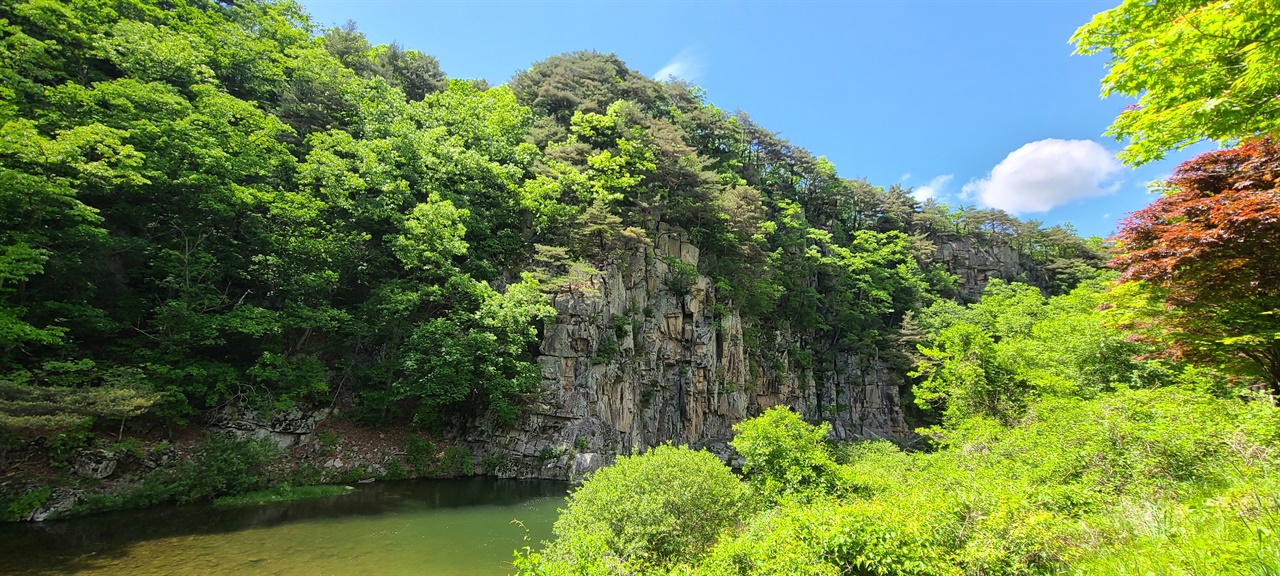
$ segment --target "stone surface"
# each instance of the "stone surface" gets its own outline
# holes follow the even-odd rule
[[[614,460],[613,455],[608,455],[596,453],[578,453],[573,459],[570,465],[568,476],[569,481],[578,485],[590,474],[601,468],[611,465]]]
[[[267,415],[247,406],[232,404],[220,410],[213,418],[212,426],[245,439],[269,438],[277,447],[283,450],[307,441],[315,431],[318,424],[328,417],[330,410],[326,408],[312,411],[295,408],[275,414]]]
[[[729,461],[733,425],[776,405],[790,405],[809,421],[830,421],[838,439],[876,438],[906,433],[899,398],[900,376],[875,359],[841,356],[828,366],[806,370],[797,369],[790,355],[804,344],[799,336],[784,330],[764,335],[759,350],[748,350],[744,344],[742,320],[733,312],[715,318],[716,293],[712,281],[700,275],[686,295],[668,291],[670,271],[663,258],[675,258],[696,267],[700,251],[676,232],[661,228],[653,248],[633,255],[626,261],[606,266],[592,280],[592,290],[555,296],[553,303],[558,315],[544,327],[538,362],[542,376],[540,400],[512,427],[502,427],[490,418],[471,423],[463,440],[477,459],[492,455],[504,463],[494,471],[498,476],[575,479],[596,463],[620,454],[632,454],[666,442],[717,449],[720,456]]]
[[[99,480],[107,478],[115,471],[119,460],[107,450],[84,450],[77,454],[72,466],[73,472],[79,477]]]
[[[973,236],[933,237],[932,239],[937,248],[933,256],[933,261],[944,265],[948,271],[958,277],[959,290],[963,300],[967,302],[977,301],[989,280],[999,278],[1008,281],[1019,281],[1042,286],[1044,279],[1039,277],[1039,268],[1011,245],[1001,239],[989,240]]]
[[[58,488],[52,491],[48,500],[33,512],[25,519],[29,521],[42,522],[60,517],[74,508],[84,496],[84,492],[80,490]]]

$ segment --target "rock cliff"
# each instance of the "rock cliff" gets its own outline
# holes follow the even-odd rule
[[[542,371],[542,399],[513,427],[502,427],[489,420],[473,425],[464,440],[475,455],[494,464],[490,471],[500,476],[572,479],[612,461],[613,455],[633,453],[666,442],[703,447],[727,456],[732,425],[775,405],[790,405],[810,421],[831,421],[834,435],[842,439],[881,437],[905,433],[899,395],[901,377],[878,360],[844,356],[824,368],[803,366],[793,355],[802,348],[800,338],[784,329],[761,335],[756,346],[746,345],[742,318],[725,306],[717,306],[716,291],[709,278],[687,273],[698,265],[699,249],[673,230],[661,230],[651,248],[633,255],[630,260],[605,267],[588,285],[553,298],[558,316],[545,326],[538,362]]]
[[[966,302],[974,302],[979,299],[988,281],[996,277],[1008,281],[1017,281],[1043,287],[1043,280],[1040,268],[1013,246],[1001,239],[986,239],[970,235],[934,236],[930,238],[936,247],[932,260],[946,267],[947,271],[956,275],[961,299]]]

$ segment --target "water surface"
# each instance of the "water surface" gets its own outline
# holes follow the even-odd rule
[[[564,483],[471,478],[459,480],[418,480],[360,485],[345,495],[291,502],[235,507],[196,505],[118,512],[40,524],[0,524],[0,574],[191,575],[221,574],[318,576],[368,574],[463,575],[510,574],[512,551],[525,545],[526,528],[532,545],[549,538],[557,507],[562,507],[568,486]]]

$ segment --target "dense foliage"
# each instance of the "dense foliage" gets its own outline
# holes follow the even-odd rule
[[[917,203],[908,190],[841,178],[832,164],[790,144],[746,118],[715,108],[696,87],[650,80],[610,55],[582,51],[548,58],[499,87],[446,78],[433,57],[393,45],[373,47],[353,24],[322,30],[292,1],[21,0],[0,7],[0,442],[151,417],[179,425],[227,403],[248,403],[268,412],[301,404],[346,401],[369,424],[409,418],[419,426],[440,426],[482,410],[510,423],[537,392],[539,373],[532,361],[540,323],[554,313],[543,292],[582,290],[594,272],[650,245],[660,225],[684,232],[702,249],[701,266],[670,282],[674,290],[699,273],[713,278],[721,305],[742,313],[752,333],[785,326],[801,336],[818,362],[850,350],[871,357],[899,347],[898,328],[908,311],[955,291],[954,277],[931,258],[935,243],[963,238],[985,246],[1012,244],[1024,255],[1032,280],[1062,292],[1102,261],[1096,249],[1064,228],[1019,222],[1000,212]]]
[[[1280,132],[1280,19],[1273,0],[1125,0],[1117,7],[1100,13],[1073,35],[1079,54],[1109,53],[1110,67],[1103,81],[1103,97],[1117,94],[1139,99],[1137,104],[1126,107],[1107,133],[1130,142],[1119,158],[1133,166],[1161,159],[1169,149],[1180,149],[1208,138],[1227,144]]]
[[[372,420],[408,404],[423,419],[473,403],[512,418],[518,398],[537,387],[528,351],[535,321],[550,312],[532,280],[498,275],[520,244],[519,222],[527,211],[513,192],[526,177],[532,152],[522,139],[531,117],[506,88],[482,91],[464,82],[445,83],[433,58],[393,46],[372,47],[351,27],[315,35],[309,19],[291,2],[17,2],[2,7],[5,90],[0,91],[0,178],[3,182],[0,234],[0,361],[5,427],[29,432],[67,426],[56,405],[74,406],[86,387],[117,390],[87,415],[100,418],[135,415],[144,408],[175,423],[230,400],[280,407],[328,397],[344,386],[355,388]],[[51,410],[32,405],[33,395],[55,405]],[[463,361],[440,364],[436,354]]]
[[[733,446],[744,459],[742,484],[756,502],[721,529],[712,546],[673,565],[651,566],[625,550],[603,548],[585,532],[560,531],[543,553],[524,553],[516,565],[525,574],[580,574],[633,573],[942,575],[1087,574],[1273,574],[1280,570],[1280,498],[1280,410],[1269,401],[1242,402],[1213,372],[1156,358],[1141,359],[1153,345],[1131,340],[1104,318],[1102,282],[1092,282],[1066,295],[1047,299],[1028,285],[992,283],[981,302],[947,311],[929,310],[922,314],[921,371],[929,374],[916,399],[925,409],[944,414],[941,424],[925,431],[934,446],[929,452],[906,451],[884,440],[836,446],[827,443],[827,425],[811,426],[783,407],[737,425]],[[626,509],[645,485],[609,476],[610,509]],[[669,476],[688,483],[693,467],[654,458]],[[626,518],[625,529],[637,533],[654,527],[646,516]],[[720,488],[726,465],[703,473],[709,485]],[[581,558],[609,558],[604,566],[582,562]],[[649,454],[629,459],[628,466],[640,467]],[[597,491],[591,478],[578,493]]]
[[[1149,206],[1132,214],[1118,237],[1123,251],[1112,263],[1123,272],[1122,280],[1129,282],[1120,292],[1130,297],[1130,323],[1152,339],[1166,344],[1168,354],[1218,365],[1241,375],[1264,377],[1273,393],[1280,394],[1280,321],[1275,315],[1280,308],[1280,270],[1275,265],[1280,237],[1280,148],[1273,139],[1248,142],[1238,148],[1206,153],[1181,165],[1167,182],[1168,192]]]
[[[572,494],[553,531],[566,545],[549,553],[547,561],[591,573],[616,573],[665,569],[701,557],[715,541],[721,531],[733,525],[748,508],[747,489],[717,458],[704,451],[694,451],[685,447],[659,446],[640,456],[619,458],[614,465],[599,471],[590,482]],[[543,557],[531,554],[530,566],[541,565]]]

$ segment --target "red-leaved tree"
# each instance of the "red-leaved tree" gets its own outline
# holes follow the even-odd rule
[[[1161,303],[1159,316],[1146,327],[1157,333],[1174,357],[1214,362],[1235,373],[1265,377],[1274,393],[1280,394],[1280,144],[1270,138],[1246,142],[1237,148],[1206,153],[1180,165],[1168,181],[1169,192],[1151,205],[1127,217],[1117,238],[1122,251],[1111,264],[1122,272],[1121,282],[1139,282],[1147,299]]]

